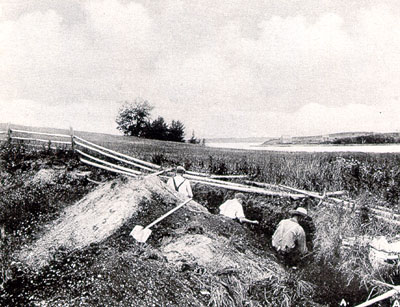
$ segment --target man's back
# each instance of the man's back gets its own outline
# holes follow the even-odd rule
[[[219,208],[220,210],[220,214],[221,214],[228,217],[233,219],[236,218],[244,217],[243,207],[242,206],[237,199],[230,199],[232,200],[228,200],[222,204]]]
[[[193,196],[192,190],[189,181],[181,176],[182,175],[177,175],[174,177],[169,179],[167,183],[168,185],[176,191],[187,196],[187,197],[192,198]]]
[[[280,222],[277,229],[274,234],[272,238],[272,245],[279,251],[287,252],[294,249],[298,249],[300,253],[304,254],[307,253],[307,250],[305,238],[305,233],[303,229],[297,222],[292,219],[285,219]]]

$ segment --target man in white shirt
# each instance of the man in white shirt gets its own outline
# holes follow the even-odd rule
[[[228,200],[222,204],[219,208],[220,210],[220,214],[233,219],[237,218],[241,223],[245,222],[253,224],[258,224],[259,222],[255,220],[250,220],[246,218],[245,217],[242,205],[243,205],[245,201],[245,197],[243,193],[236,193],[234,199],[230,200]]]
[[[280,222],[272,238],[272,245],[276,250],[280,256],[288,266],[295,266],[300,262],[301,256],[305,255],[308,251],[306,244],[306,237],[304,229],[299,225],[299,221],[307,216],[307,209],[300,207],[295,210],[290,211],[291,215],[291,219],[285,219]]]
[[[183,166],[178,166],[176,170],[176,174],[174,177],[169,179],[167,183],[171,188],[189,198],[193,198],[193,195],[190,183],[191,182],[187,179],[183,178],[183,174],[186,172]]]

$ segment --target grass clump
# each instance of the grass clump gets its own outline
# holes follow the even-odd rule
[[[314,306],[321,304],[337,305],[343,297],[354,305],[365,300],[374,280],[397,284],[399,274],[392,268],[374,270],[369,262],[367,245],[361,243],[351,250],[342,249],[344,238],[385,235],[394,236],[398,230],[381,223],[370,216],[366,217],[355,211],[346,211],[338,206],[315,208],[316,203],[304,204],[290,200],[249,195],[245,212],[247,217],[262,221],[258,226],[238,224],[234,222],[221,223],[221,219],[185,209],[154,227],[148,248],[141,246],[128,236],[134,224],[147,225],[177,204],[154,195],[151,200],[140,203],[141,209],[149,214],[139,214],[104,242],[68,253],[60,249],[49,265],[39,272],[28,272],[17,264],[10,265],[12,252],[39,236],[42,226],[59,214],[60,210],[78,200],[94,187],[82,178],[71,177],[71,173],[82,167],[73,153],[68,151],[32,150],[22,145],[5,144],[0,150],[1,167],[0,178],[4,191],[0,217],[8,235],[7,249],[3,249],[2,269],[8,276],[3,275],[2,285],[6,291],[0,296],[0,305],[46,304],[51,305],[172,305],[180,304],[202,306],[288,306],[295,305]],[[400,155],[362,154],[345,154],[273,153],[210,149],[204,147],[169,143],[143,142],[135,144],[121,142],[102,145],[167,167],[184,163],[187,169],[223,174],[247,174],[252,180],[270,183],[280,183],[317,192],[344,190],[366,208],[379,204],[390,208],[399,204]],[[255,256],[267,258],[261,269],[273,271],[268,276],[255,280],[250,272],[239,268],[224,269],[191,263],[177,267],[168,262],[158,249],[183,233],[206,236],[219,236],[230,242],[228,247],[244,255],[250,250]],[[287,217],[288,211],[300,205],[308,207],[315,225],[314,253],[309,260],[311,264],[294,272],[275,269],[269,265],[276,262],[270,249],[270,237],[280,220]],[[214,213],[218,213],[218,206],[233,196],[233,192],[196,185],[194,190],[196,199]],[[91,172],[103,180],[111,178],[101,172]],[[40,171],[44,180],[33,180]],[[51,179],[46,181],[44,170]]]

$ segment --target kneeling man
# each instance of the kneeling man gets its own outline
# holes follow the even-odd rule
[[[299,220],[300,220],[307,216],[307,209],[300,207],[295,210],[290,210],[291,218],[283,220],[279,223],[277,228],[272,238],[272,245],[283,259],[286,265],[291,266],[296,266],[299,262],[301,260],[301,256],[306,254],[308,251],[306,244],[306,237],[304,229],[299,225]]]

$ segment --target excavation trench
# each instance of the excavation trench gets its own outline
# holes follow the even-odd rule
[[[307,235],[307,244],[309,251],[315,252],[310,256],[305,258],[304,262],[294,271],[286,269],[292,277],[312,283],[315,287],[313,302],[326,305],[338,306],[343,300],[347,302],[347,306],[355,305],[366,300],[370,293],[366,287],[362,285],[361,277],[352,275],[351,280],[338,267],[341,255],[339,249],[334,255],[329,262],[317,256],[320,251],[318,249],[318,244],[315,243],[317,230],[312,219],[307,219],[302,222],[302,226],[305,230]],[[314,210],[316,203],[309,199],[298,200],[294,200],[287,198],[265,197],[250,196],[244,209],[246,215],[249,219],[261,221],[259,225],[255,225],[243,224],[242,227],[250,231],[254,248],[258,248],[281,266],[284,267],[284,264],[279,262],[271,245],[272,236],[279,222],[283,219],[289,217],[289,210],[297,208],[299,206],[306,207],[315,218],[320,213]],[[218,214],[218,207],[225,200],[233,197],[234,193],[231,191],[224,192],[220,190],[206,188],[198,185],[195,187],[199,202],[206,204],[208,210],[214,214]],[[260,282],[255,284],[252,289],[256,296],[262,296],[267,286]],[[324,210],[322,207],[317,210]]]
[[[368,295],[367,291],[359,286],[361,281],[354,279],[347,285],[346,278],[333,266],[321,261],[317,261],[311,257],[296,271],[287,270],[279,263],[270,246],[271,236],[278,222],[286,216],[286,212],[299,204],[283,199],[251,198],[245,211],[249,218],[261,221],[260,225],[244,225],[216,214],[218,205],[225,199],[232,197],[231,192],[217,191],[195,186],[196,199],[152,228],[152,233],[145,245],[136,242],[129,235],[130,230],[136,225],[146,226],[182,201],[181,197],[171,190],[157,177],[151,176],[140,179],[117,180],[102,185],[75,204],[69,207],[57,220],[46,226],[40,238],[31,245],[17,253],[18,259],[31,270],[45,272],[54,262],[55,256],[63,250],[62,262],[66,263],[69,256],[82,250],[91,251],[93,246],[103,246],[118,251],[119,255],[113,255],[119,259],[129,255],[130,259],[135,259],[145,251],[150,255],[143,263],[135,262],[139,266],[151,265],[154,271],[161,267],[166,271],[171,269],[188,283],[194,275],[199,279],[202,289],[192,286],[192,299],[203,305],[217,302],[229,305],[240,305],[252,300],[267,305],[278,304],[280,299],[288,299],[288,303],[336,305],[344,299],[352,305],[364,301]],[[170,287],[166,279],[162,287],[154,291]],[[108,257],[106,266],[113,266]],[[148,276],[148,282],[152,282],[152,277]],[[158,266],[153,266],[155,260]]]

